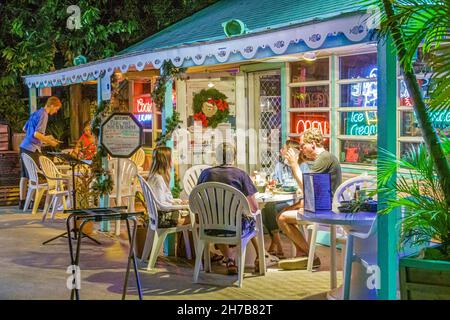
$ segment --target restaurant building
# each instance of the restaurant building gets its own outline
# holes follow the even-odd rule
[[[229,116],[219,128],[230,135],[238,151],[239,165],[248,172],[259,170],[271,173],[278,158],[278,147],[288,139],[296,139],[308,128],[320,128],[326,139],[326,148],[338,158],[342,164],[344,179],[366,172],[376,175],[377,156],[380,149],[387,149],[401,156],[409,146],[423,142],[413,111],[411,99],[404,83],[389,41],[378,43],[375,36],[376,22],[372,19],[374,10],[358,5],[349,0],[338,1],[324,0],[280,0],[276,2],[265,0],[252,1],[226,0],[216,3],[172,25],[110,58],[44,74],[25,76],[24,80],[30,91],[31,110],[36,108],[37,89],[50,88],[88,83],[97,85],[98,102],[111,99],[111,78],[115,75],[119,80],[121,111],[127,110],[135,114],[144,127],[146,148],[149,157],[159,135],[166,130],[166,120],[176,109],[183,123],[181,127],[192,132],[199,129],[193,105],[194,96],[204,89],[216,88],[227,97]],[[378,219],[378,260],[381,271],[380,298],[395,299],[397,283],[396,237],[388,236],[394,234],[396,218],[388,215]],[[165,106],[160,111],[154,106],[151,95],[164,62],[170,60],[176,67],[187,68],[180,78],[169,82],[166,88]],[[174,152],[178,160],[180,177],[189,165],[205,162],[214,139],[212,134],[204,135],[201,142],[189,141],[189,145],[199,143],[203,148],[189,148],[189,153]],[[414,65],[422,89],[426,92],[430,75],[423,56],[419,50]],[[434,123],[437,129],[448,130],[450,123],[450,112],[434,115]],[[256,144],[247,132],[256,129]],[[181,142],[175,138],[175,151]],[[209,129],[200,127],[203,132]]]

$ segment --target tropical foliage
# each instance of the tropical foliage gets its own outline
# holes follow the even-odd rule
[[[450,209],[445,198],[445,192],[438,176],[432,159],[424,146],[420,145],[416,148],[411,148],[402,159],[398,160],[394,154],[386,152],[379,162],[379,182],[379,191],[390,195],[389,199],[382,210],[382,214],[388,213],[396,208],[403,208],[404,214],[401,230],[401,244],[415,246],[428,243],[433,238],[443,243],[438,249],[442,253],[434,258],[450,260]],[[442,137],[442,146],[447,159],[450,160],[450,142],[448,138]],[[399,175],[396,181],[390,178],[397,173],[398,168],[404,169],[407,173]]]
[[[151,1],[137,0],[114,1],[108,0],[79,0],[75,2],[70,0],[9,0],[0,5],[0,109],[0,117],[4,114],[3,108],[5,104],[2,100],[7,98],[12,100],[16,110],[27,112],[27,103],[21,99],[26,98],[21,77],[27,74],[38,74],[73,65],[73,58],[82,54],[90,61],[108,57],[188,15],[215,1],[209,0],[155,0]],[[67,12],[67,8],[75,4],[80,7],[81,29],[67,29],[67,20],[72,14]]]
[[[423,134],[425,144],[435,168],[439,181],[439,185],[448,207],[450,207],[450,165],[445,156],[438,137],[431,120],[431,112],[449,110],[450,104],[450,48],[449,44],[450,28],[450,0],[377,0],[371,2],[381,8],[379,33],[381,41],[385,41],[388,37],[392,38],[404,76],[404,80],[413,100],[414,110]],[[433,72],[432,78],[434,85],[430,93],[430,99],[425,102],[418,85],[417,80],[412,68],[413,56],[421,44],[427,57]]]

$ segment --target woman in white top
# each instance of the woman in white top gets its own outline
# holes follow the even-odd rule
[[[162,207],[185,204],[182,200],[173,198],[170,188],[170,174],[172,166],[171,149],[164,146],[154,148],[151,167],[149,173],[148,182],[157,201]],[[158,208],[158,226],[164,228],[180,225],[190,224],[189,212],[184,210],[164,211],[159,211],[163,208]]]

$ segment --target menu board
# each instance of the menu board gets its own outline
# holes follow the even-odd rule
[[[131,156],[137,149],[141,147],[143,134],[142,133],[142,126],[132,113],[114,113],[105,120],[102,125],[101,138],[101,143],[112,157],[127,158]]]
[[[332,210],[331,177],[329,173],[303,173],[303,184],[304,206],[304,211],[314,212],[322,210]]]

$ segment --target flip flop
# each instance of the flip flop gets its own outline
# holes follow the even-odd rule
[[[225,258],[221,255],[217,254],[214,253],[211,258],[211,261],[214,262],[220,262]]]

